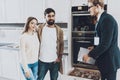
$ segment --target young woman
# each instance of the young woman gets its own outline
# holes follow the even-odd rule
[[[24,30],[21,36],[20,41],[20,51],[22,59],[22,66],[23,72],[26,78],[26,80],[37,80],[38,65],[38,58],[39,46],[39,42],[36,30],[38,21],[35,17],[28,17],[27,21],[24,27]]]

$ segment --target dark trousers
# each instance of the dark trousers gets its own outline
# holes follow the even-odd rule
[[[108,73],[102,73],[101,71],[101,80],[116,80],[116,77],[117,71],[112,72]]]
[[[41,62],[39,59],[38,66],[38,79],[36,80],[44,80],[44,78],[49,69],[50,73],[50,79],[53,80],[57,80],[58,76],[58,72],[60,64],[61,63],[57,63],[53,62],[49,63]]]

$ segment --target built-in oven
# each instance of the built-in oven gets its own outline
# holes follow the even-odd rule
[[[72,45],[71,43],[72,47],[71,51],[72,53],[72,58],[73,66],[79,65],[77,66],[89,68],[96,69],[96,66],[94,64],[86,63],[79,59],[80,56],[78,55],[83,55],[79,52],[81,51],[80,49],[86,48],[83,50],[85,50],[89,47],[94,45],[95,28],[96,19],[98,18],[94,17],[91,17],[90,13],[88,11],[88,6],[73,6],[71,10],[72,12],[72,25],[71,29],[72,33],[71,39],[72,37],[71,41],[72,39]],[[107,9],[107,5],[106,4],[104,8],[106,12]]]
[[[73,67],[78,68],[74,70],[69,74],[73,75],[79,75],[80,78],[81,76],[81,74],[84,73],[86,74],[91,73],[96,74],[95,80],[98,80],[100,77],[100,73],[98,72],[90,72],[87,70],[88,73],[82,69],[83,70],[79,69],[81,70],[78,69],[81,68],[88,69],[97,70],[97,68],[94,64],[95,60],[93,59],[90,61],[92,62],[86,63],[82,60],[82,58],[85,52],[86,53],[90,51],[87,48],[94,45],[95,28],[96,19],[98,18],[94,17],[91,17],[89,12],[88,11],[88,6],[73,6],[71,9],[72,13],[72,17],[71,15],[72,20],[71,33],[72,31],[71,40],[71,47],[72,59],[72,63]],[[107,5],[105,5],[105,10],[107,10]],[[92,77],[91,79],[93,79]],[[78,74],[77,73],[78,71]]]
[[[72,58],[73,66],[77,66],[75,65],[82,67],[92,68],[93,68],[93,64],[92,67],[91,66],[90,64],[86,63],[85,63],[81,60],[79,60],[79,58],[80,56],[78,55],[83,53],[80,53],[80,48],[84,48],[86,49],[90,46],[92,46],[94,41],[95,27],[94,27],[95,25],[94,20],[95,22],[95,17],[91,17],[88,11],[88,7],[86,6],[75,6],[73,7],[72,8],[72,38],[71,36],[72,40]]]

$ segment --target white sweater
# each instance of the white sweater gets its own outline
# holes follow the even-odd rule
[[[21,35],[20,42],[20,51],[22,59],[22,66],[25,72],[29,71],[28,70],[28,64],[30,64],[34,63],[38,61],[38,57],[39,47],[39,41],[37,35],[37,33],[35,33],[32,35],[30,35],[26,33],[25,33]]]

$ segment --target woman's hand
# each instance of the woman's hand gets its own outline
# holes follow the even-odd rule
[[[28,78],[30,77],[30,72],[28,71],[29,72],[25,72],[25,77]]]

